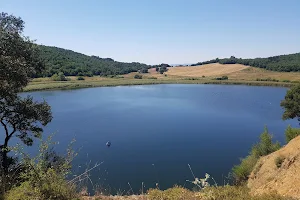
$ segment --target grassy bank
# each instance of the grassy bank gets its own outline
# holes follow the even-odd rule
[[[73,89],[95,87],[137,85],[164,84],[218,84],[239,85],[268,86],[289,87],[300,81],[300,72],[275,72],[242,65],[230,65],[210,64],[197,67],[173,67],[163,74],[156,72],[155,68],[148,69],[148,73],[139,74],[135,72],[130,74],[115,76],[110,78],[97,76],[91,77],[83,77],[84,80],[78,80],[78,77],[67,77],[68,81],[54,81],[50,78],[38,78],[33,80],[25,89],[25,91],[53,90],[66,89]],[[227,77],[229,80],[216,80],[223,76]],[[139,78],[135,77],[138,74]]]
[[[144,79],[122,78],[101,78],[97,79],[87,78],[81,81],[76,80],[64,81],[52,81],[46,78],[42,79],[38,79],[31,82],[25,89],[26,93],[28,91],[53,90],[74,89],[96,87],[119,86],[136,85],[140,85],[163,84],[214,84],[243,85],[264,86],[268,86],[291,87],[292,83],[281,82],[261,81],[256,81],[234,80],[214,80],[202,78],[170,78],[152,79],[148,78]]]

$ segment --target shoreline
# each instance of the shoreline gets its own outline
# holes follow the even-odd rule
[[[168,84],[208,84],[229,85],[237,85],[258,86],[281,87],[291,87],[295,83],[278,82],[264,81],[250,81],[228,80],[217,80],[199,79],[195,80],[179,79],[164,79],[160,80],[154,79],[126,79],[106,78],[106,79],[94,81],[39,81],[41,82],[36,81],[30,82],[28,86],[24,90],[24,92],[42,91],[57,90],[70,90],[86,88],[101,87],[127,86],[134,85],[145,85]]]

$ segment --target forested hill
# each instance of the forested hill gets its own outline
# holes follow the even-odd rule
[[[219,59],[217,58],[209,61],[196,63],[191,65],[192,66],[207,64],[211,63],[230,64],[241,64],[250,66],[255,67],[263,68],[268,70],[289,72],[294,71],[300,71],[300,53],[297,53],[293,54],[276,56],[265,58],[246,59],[238,58],[232,56],[229,58]]]
[[[131,72],[135,72],[142,69],[146,68],[150,68],[152,66],[135,62],[130,63],[118,62],[110,58],[101,58],[97,56],[89,56],[69,50],[63,49],[61,48],[39,45],[41,51],[40,54],[41,57],[45,63],[46,67],[46,71],[42,76],[51,76],[56,73],[63,72],[67,76],[86,76],[99,75],[104,76],[111,75],[126,74]]]

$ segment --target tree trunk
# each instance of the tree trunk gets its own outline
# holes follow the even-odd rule
[[[9,151],[8,152],[7,146],[8,148],[8,142],[9,138],[5,138],[5,141],[3,145],[0,145],[0,153],[1,165],[0,176],[2,188],[0,192],[1,192],[3,195],[7,188],[7,180],[9,164],[8,161],[8,155],[7,155]]]
[[[8,171],[9,164],[8,161],[8,155],[7,157],[8,152],[9,152],[7,148],[8,146],[8,138],[5,138],[5,141],[3,145],[1,145],[1,159],[2,157],[1,167],[3,171],[3,173],[7,175]]]

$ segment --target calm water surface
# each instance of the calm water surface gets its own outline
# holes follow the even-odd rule
[[[77,141],[75,147],[80,150],[78,156],[74,162],[74,173],[77,174],[83,171],[89,162],[92,167],[95,163],[104,162],[100,167],[90,173],[94,185],[101,185],[112,193],[129,190],[128,181],[137,193],[140,189],[143,181],[145,188],[154,187],[158,182],[162,189],[177,184],[193,187],[186,180],[194,179],[187,165],[190,164],[196,176],[202,178],[208,172],[220,185],[234,164],[238,164],[239,158],[247,155],[252,144],[256,142],[266,124],[276,140],[284,142],[284,130],[288,124],[297,125],[296,121],[282,121],[281,116],[283,112],[279,104],[286,94],[286,88],[213,85],[151,85],[147,86],[127,86],[60,91],[46,91],[29,93],[37,99],[46,99],[52,107],[54,119],[45,130],[46,135],[53,132],[57,132],[55,139],[60,142],[55,149],[62,152],[74,137]],[[109,149],[104,143],[110,140],[112,144]]]

